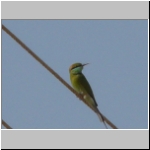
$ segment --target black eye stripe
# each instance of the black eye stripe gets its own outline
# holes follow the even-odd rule
[[[78,67],[83,66],[81,65],[79,66],[75,66],[70,70],[72,70]]]

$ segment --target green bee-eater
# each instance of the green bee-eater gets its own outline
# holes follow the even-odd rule
[[[88,63],[87,64],[75,63],[76,64],[72,64],[69,69],[70,74],[70,78],[72,85],[76,92],[80,94],[83,98],[86,104],[94,110],[98,116],[100,120],[101,121],[103,122],[106,128],[107,128],[107,127],[101,114],[97,107],[98,105],[96,101],[92,90],[89,83],[88,82],[84,75],[82,74],[83,66],[87,65]]]

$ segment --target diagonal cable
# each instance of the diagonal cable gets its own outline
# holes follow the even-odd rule
[[[6,127],[5,128],[9,129],[13,129],[3,120],[2,121],[2,125]]]
[[[87,105],[96,113],[93,108],[88,105],[84,100],[82,96],[77,93],[73,88],[58,75],[55,71],[51,68],[41,59],[29,48],[18,38],[9,30],[3,25],[2,24],[2,29],[10,36],[20,45],[25,49],[23,50],[25,50],[33,57],[42,65],[51,73],[63,84],[72,92]],[[101,115],[102,115],[105,122],[114,129],[117,129],[117,127],[110,121],[101,113]]]

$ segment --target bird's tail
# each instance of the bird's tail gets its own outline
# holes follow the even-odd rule
[[[85,98],[86,98],[85,101],[82,101],[85,103],[97,114],[101,122],[103,122],[106,129],[108,129],[107,125],[106,124],[103,116],[97,107],[97,103],[96,105],[95,101],[93,105],[93,100],[94,102],[93,98],[89,96],[90,95],[86,93]]]
[[[103,122],[106,129],[108,129],[108,128],[105,122],[103,117],[98,109],[97,110],[96,114],[97,114],[101,122]]]

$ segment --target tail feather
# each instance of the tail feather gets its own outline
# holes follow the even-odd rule
[[[97,114],[101,122],[103,122],[106,129],[108,129],[108,127],[107,127],[103,117],[98,108],[97,109],[97,104],[95,100],[94,101],[94,97],[93,99],[87,92],[84,96],[83,94],[83,97],[85,101],[82,101],[85,103]]]
[[[101,122],[103,122],[106,129],[108,129],[108,128],[105,122],[103,117],[98,109],[97,110],[96,114],[97,114]]]

